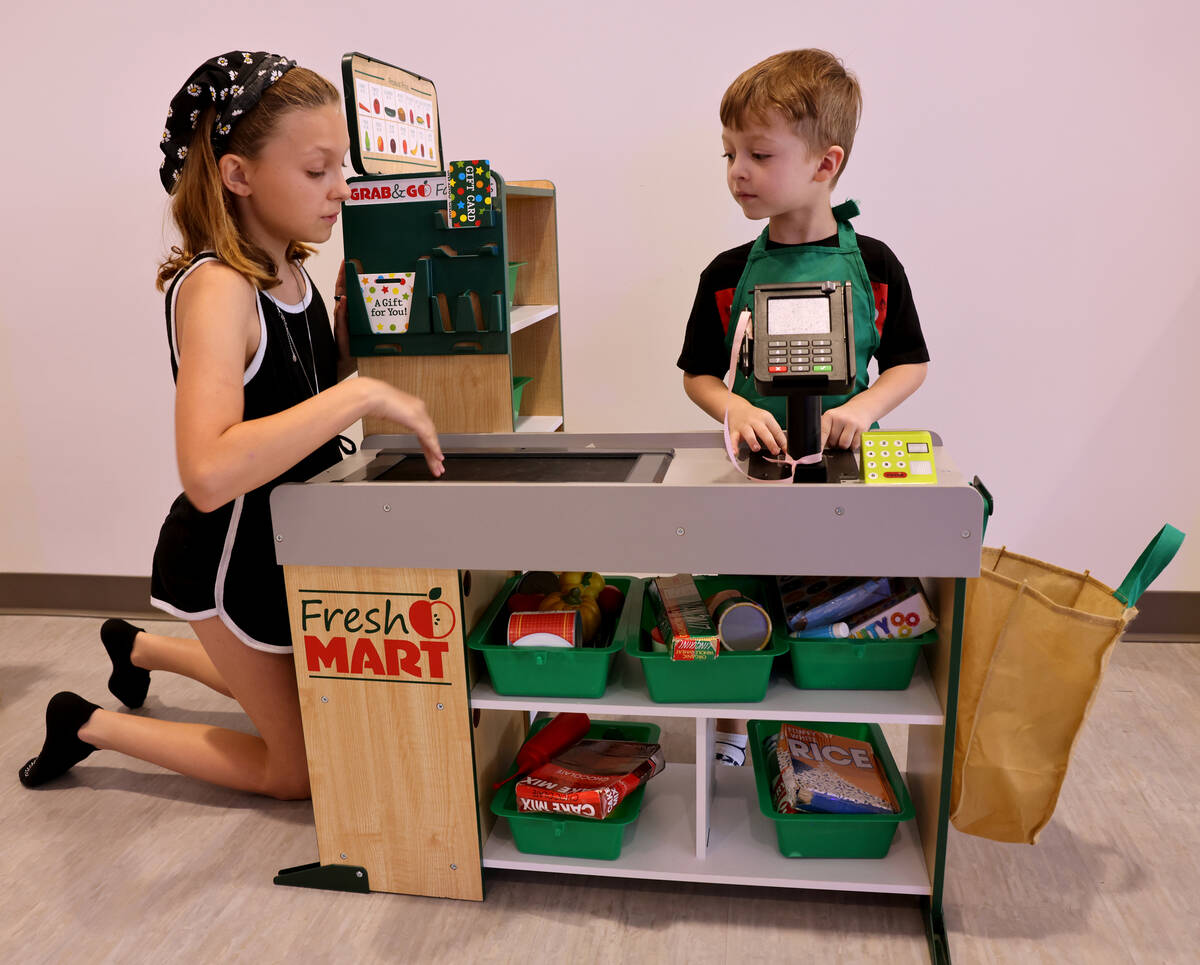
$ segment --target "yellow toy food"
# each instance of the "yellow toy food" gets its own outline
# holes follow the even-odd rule
[[[604,588],[606,581],[600,573],[589,572],[564,572],[559,575],[559,591],[566,592],[576,586],[580,587],[581,593],[584,597],[596,598]]]
[[[578,610],[581,618],[583,641],[588,642],[594,637],[601,624],[601,612],[595,597],[582,595],[580,586],[576,585],[563,592],[549,594],[542,602],[539,609],[543,611],[566,610]]]

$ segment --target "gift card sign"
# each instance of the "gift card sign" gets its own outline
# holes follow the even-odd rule
[[[389,273],[359,274],[358,278],[372,334],[399,334],[407,331],[409,322],[415,273],[411,272],[393,272]]]
[[[462,228],[488,226],[492,224],[492,207],[490,162],[486,160],[463,160],[450,162],[447,179],[448,194],[447,209],[447,222],[451,228]]]

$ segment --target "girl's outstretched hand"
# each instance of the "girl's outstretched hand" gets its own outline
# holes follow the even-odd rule
[[[370,383],[375,391],[376,401],[371,414],[403,425],[417,436],[430,470],[435,478],[444,474],[444,458],[433,422],[423,401],[419,398],[376,379],[361,379]]]

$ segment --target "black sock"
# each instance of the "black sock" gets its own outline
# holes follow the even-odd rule
[[[26,763],[19,771],[19,780],[27,787],[37,787],[61,775],[97,748],[78,737],[77,733],[99,706],[71,692],[59,692],[49,700],[46,710],[46,738],[42,749],[38,756]]]
[[[109,691],[129,708],[138,708],[142,706],[148,691],[150,671],[132,665],[130,658],[134,639],[142,629],[120,619],[109,619],[104,622],[100,632],[103,644],[112,662],[113,670],[108,682]]]

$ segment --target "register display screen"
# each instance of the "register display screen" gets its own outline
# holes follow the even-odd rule
[[[831,330],[829,303],[825,297],[778,297],[769,299],[767,303],[767,331],[769,335],[807,335],[828,334]]]

